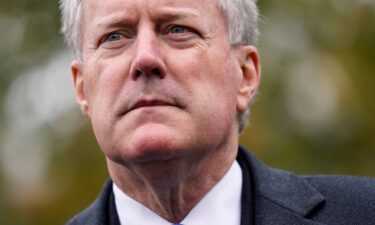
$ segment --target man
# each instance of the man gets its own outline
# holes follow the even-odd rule
[[[73,76],[76,99],[83,113],[89,117],[97,140],[106,158],[111,179],[106,184],[96,202],[67,224],[89,224],[156,225],[179,224],[190,225],[213,224],[218,225],[283,224],[287,225],[300,224],[318,225],[329,224],[375,224],[375,180],[360,178],[324,177],[299,177],[291,173],[272,169],[260,163],[246,150],[238,147],[238,134],[244,127],[248,112],[248,105],[255,96],[260,80],[259,56],[256,48],[258,11],[254,0],[113,0],[109,1],[93,0],[62,0],[63,32],[76,57],[71,66]]]

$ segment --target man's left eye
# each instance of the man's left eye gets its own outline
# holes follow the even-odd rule
[[[199,31],[198,33],[197,30],[190,26],[172,25],[167,27],[166,27],[163,34],[163,37],[168,43],[177,48],[187,48],[193,46],[198,39],[199,35]]]
[[[175,26],[170,29],[170,33],[177,34],[184,33],[188,31],[187,28],[180,26]]]

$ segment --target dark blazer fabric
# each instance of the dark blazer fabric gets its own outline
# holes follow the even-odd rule
[[[248,151],[240,147],[237,159],[242,169],[243,173],[242,207],[241,214],[241,225],[355,225],[375,225],[375,179],[371,178],[344,176],[299,176],[289,172],[268,167],[260,162]],[[112,189],[112,181],[108,180],[95,202],[88,208],[69,221],[66,225],[120,225],[115,205],[114,196]]]

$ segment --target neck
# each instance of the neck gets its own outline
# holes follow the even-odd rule
[[[111,177],[118,187],[129,196],[150,209],[165,219],[173,223],[181,222],[193,208],[204,196],[225,174],[229,169],[234,161],[237,154],[237,143],[231,148],[226,148],[216,149],[209,154],[186,158],[187,157],[158,162],[151,162],[139,164],[127,164],[125,165],[119,164],[107,158],[107,162]]]

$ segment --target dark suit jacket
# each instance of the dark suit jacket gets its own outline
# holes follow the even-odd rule
[[[292,173],[268,167],[260,162],[248,151],[240,147],[237,159],[243,171],[243,185],[242,196],[241,225],[248,225],[252,224],[261,225],[375,225],[375,179],[341,176],[298,176]],[[107,181],[97,200],[91,206],[68,222],[68,225],[120,225],[114,201],[111,181]]]

